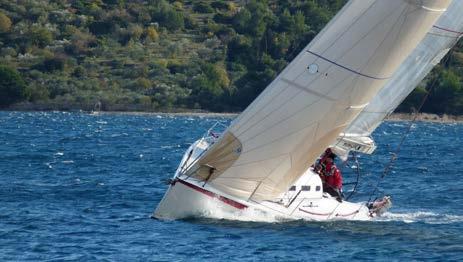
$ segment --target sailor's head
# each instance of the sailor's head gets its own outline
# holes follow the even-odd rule
[[[329,163],[335,162],[334,161],[336,157],[336,154],[332,153],[330,153],[326,156],[326,161]]]

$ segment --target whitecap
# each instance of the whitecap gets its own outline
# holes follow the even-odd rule
[[[387,212],[380,217],[375,220],[382,221],[398,221],[408,223],[423,222],[429,224],[443,224],[458,223],[463,222],[463,216],[451,214],[442,214],[426,211],[415,211],[417,212],[405,213],[397,213]]]

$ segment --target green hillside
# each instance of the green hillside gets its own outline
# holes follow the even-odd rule
[[[102,110],[171,111],[199,109],[210,111],[239,111],[245,108],[317,33],[344,4],[346,0],[308,0],[304,1],[250,0],[222,1],[104,0],[0,0],[0,108],[54,110],[91,110],[97,102],[101,102]],[[426,91],[427,83],[437,83],[423,111],[434,113],[463,114],[463,45],[461,41],[443,65],[439,65],[421,85],[400,107],[400,111],[407,111],[419,104]]]

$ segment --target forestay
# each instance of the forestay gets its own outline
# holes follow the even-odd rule
[[[407,59],[403,63],[388,83],[379,92],[365,109],[358,116],[339,138],[336,144],[336,152],[347,154],[346,150],[362,150],[359,146],[371,143],[373,146],[373,141],[367,139],[371,134],[379,125],[384,118],[393,111],[424,78],[431,70],[448,52],[463,34],[463,1],[459,0],[453,0],[446,11],[431,29],[426,36]],[[367,149],[362,152],[368,152]]]
[[[231,125],[217,142],[187,171],[187,175],[203,180],[222,192],[244,199],[259,201],[276,197],[290,186],[340,134],[363,109],[421,40],[448,5],[449,0],[351,0],[317,36]]]

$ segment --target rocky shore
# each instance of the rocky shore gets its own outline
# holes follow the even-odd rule
[[[441,115],[425,113],[418,113],[417,117],[416,115],[416,120],[419,121],[431,122],[450,123],[463,122],[463,116],[446,115],[446,114]],[[397,121],[408,121],[413,120],[415,116],[414,114],[406,113],[394,113],[389,116],[388,116],[386,120]]]
[[[174,109],[163,111],[152,111],[147,108],[140,108],[134,107],[122,106],[119,108],[112,108],[109,110],[98,111],[99,114],[144,114],[171,115],[180,115],[199,116],[204,117],[208,116],[227,117],[236,117],[240,112],[232,112],[218,113],[192,109]],[[18,104],[13,105],[6,109],[8,111],[66,111],[75,112],[94,113],[91,106],[83,107],[75,106],[65,107],[47,104],[18,103]],[[427,113],[419,113],[416,117],[417,121],[435,122],[444,123],[450,123],[463,122],[463,115],[458,116],[454,115],[440,114],[442,115]],[[414,119],[415,114],[409,113],[393,113],[386,118],[386,121],[410,121]]]

